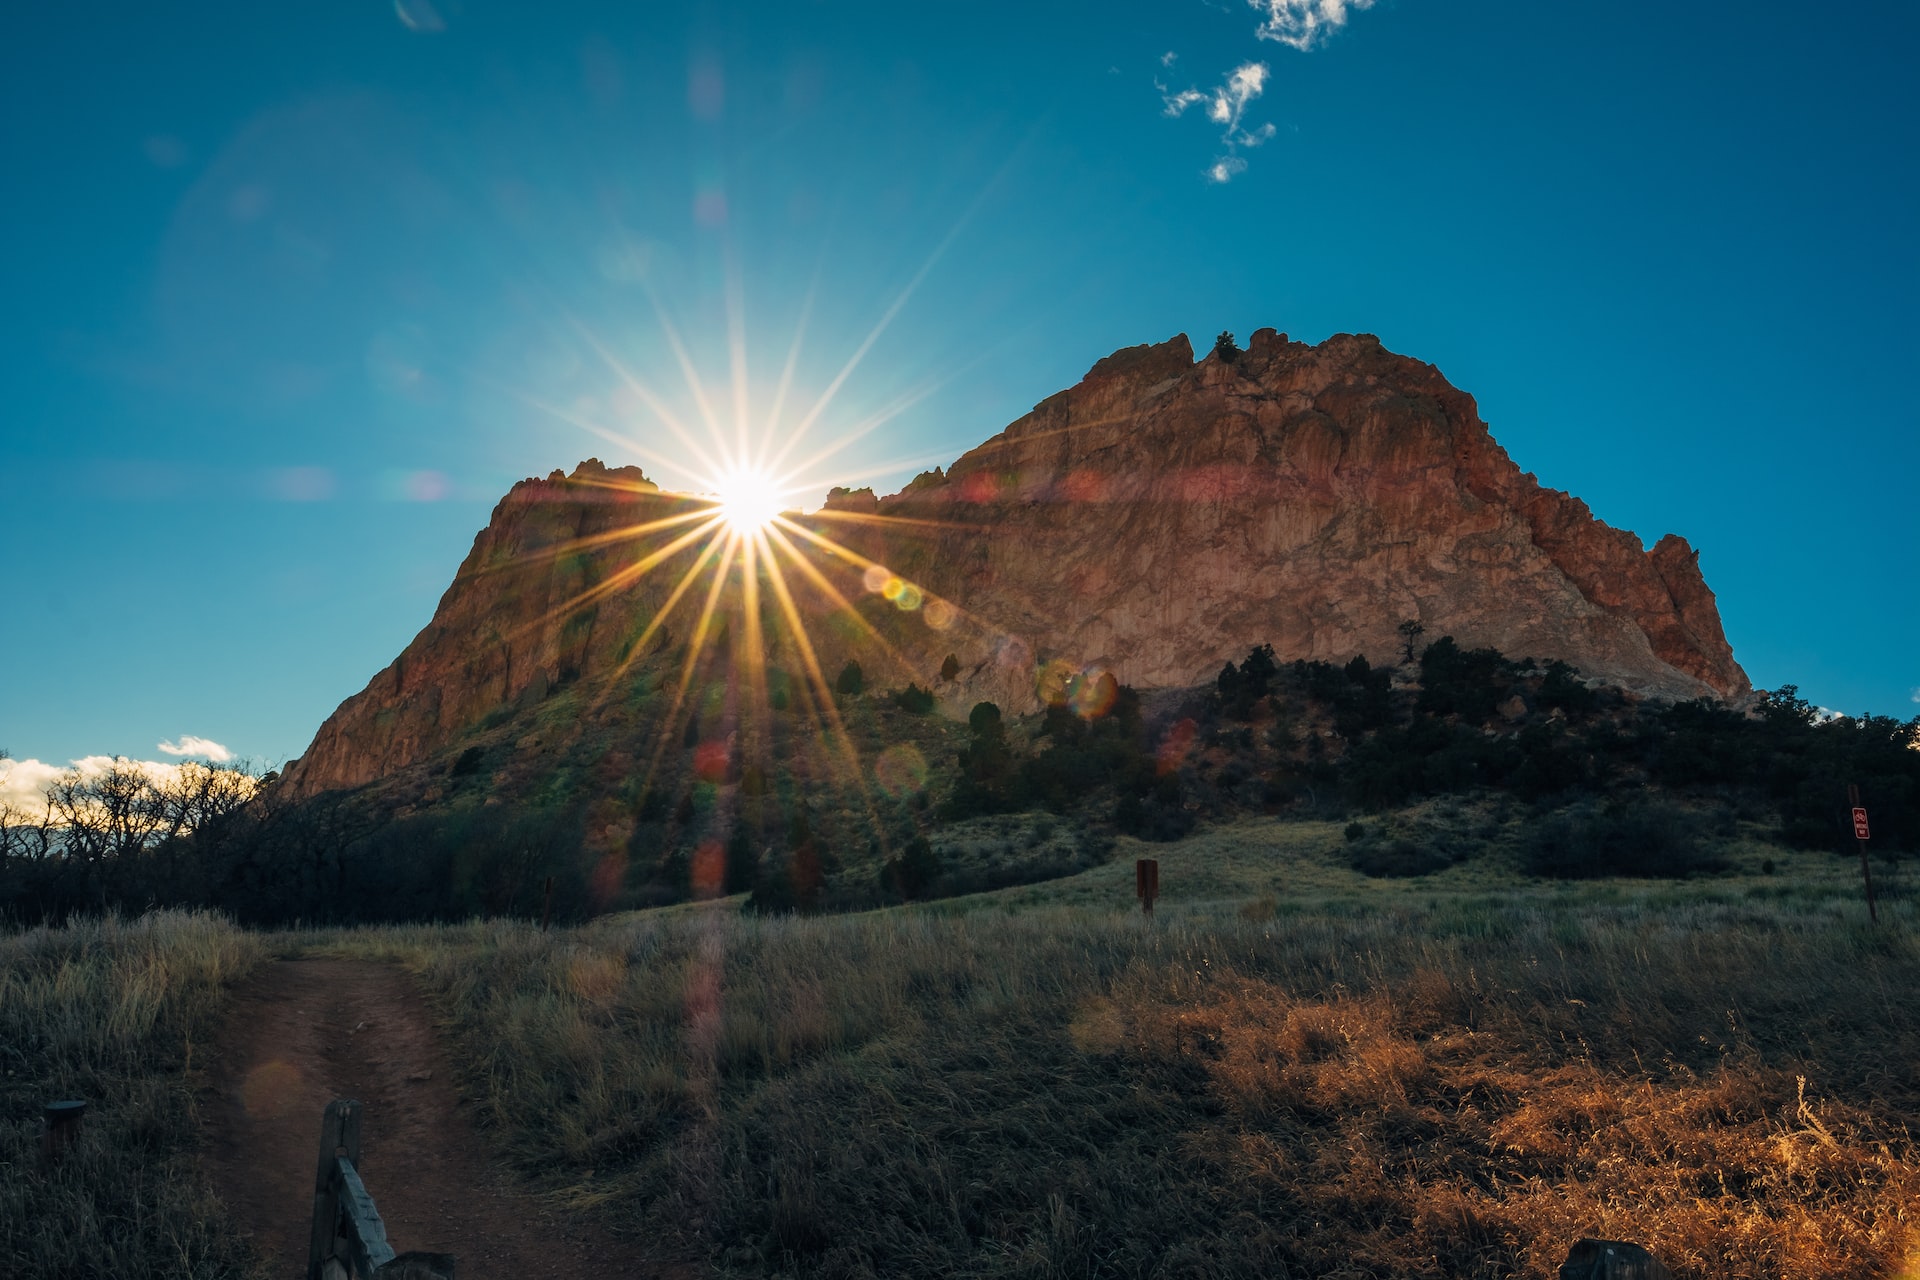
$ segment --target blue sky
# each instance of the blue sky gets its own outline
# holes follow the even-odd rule
[[[10,584],[0,632],[0,748],[52,762],[203,736],[263,762],[288,757],[422,626],[494,501],[513,480],[598,455],[683,484],[670,434],[641,431],[642,458],[578,425],[632,412],[597,343],[692,413],[662,315],[703,377],[729,396],[729,348],[744,344],[751,403],[767,408],[804,317],[791,401],[810,402],[859,354],[815,438],[900,410],[809,474],[890,486],[977,443],[1122,345],[1273,325],[1301,339],[1370,331],[1466,388],[1516,461],[1649,542],[1677,530],[1697,546],[1737,654],[1759,686],[1795,682],[1817,703],[1847,711],[1920,712],[1915,359],[1918,9],[1908,4],[1576,4],[1443,0],[1155,0],[1130,3],[523,5],[486,0],[265,5],[33,7],[14,16],[0,59],[0,344],[0,508]]]

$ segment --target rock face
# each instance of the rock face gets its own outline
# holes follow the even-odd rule
[[[827,674],[849,655],[887,678],[925,683],[958,715],[982,697],[1025,711],[1069,672],[1100,668],[1139,688],[1195,685],[1261,642],[1285,659],[1398,661],[1402,621],[1419,621],[1426,636],[1571,663],[1587,675],[1656,697],[1740,696],[1749,691],[1689,544],[1671,533],[1648,551],[1634,535],[1595,520],[1583,502],[1524,475],[1488,433],[1472,401],[1429,365],[1388,352],[1373,336],[1339,335],[1316,347],[1261,329],[1243,353],[1195,362],[1187,338],[1123,350],[959,460],[888,497],[841,491],[802,525],[845,550],[837,554],[795,537],[819,576],[786,571],[805,646],[764,590],[759,621],[726,622],[732,590],[720,595],[721,625],[747,629],[769,658],[799,672],[808,646]],[[571,681],[604,681],[691,638],[703,589],[670,595],[701,550],[699,500],[659,492],[634,469],[610,470],[591,460],[574,473],[519,483],[498,506],[428,626],[396,662],[331,717],[286,781],[299,794],[365,782],[451,746],[472,727]],[[868,590],[891,576],[914,586],[901,610]],[[958,676],[939,678],[947,654],[958,658]]]

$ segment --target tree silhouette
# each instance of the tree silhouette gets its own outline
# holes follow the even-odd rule
[[[1415,659],[1413,644],[1419,636],[1424,633],[1424,625],[1417,621],[1410,619],[1401,623],[1396,629],[1403,639],[1405,661],[1411,664]]]

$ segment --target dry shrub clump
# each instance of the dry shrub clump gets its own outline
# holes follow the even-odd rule
[[[265,954],[258,940],[207,913],[164,910],[131,922],[109,919],[0,935],[0,1202],[0,1275],[47,1277],[231,1277],[251,1274],[252,1255],[228,1230],[192,1159],[196,1133],[188,1075],[197,1047],[210,1036],[224,989],[247,973]],[[40,1158],[41,1106],[69,1097],[89,1102],[80,1140],[50,1167]]]
[[[658,1255],[695,1256],[725,1275],[1551,1277],[1572,1239],[1592,1232],[1643,1241],[1684,1277],[1847,1279],[1896,1275],[1920,1242],[1920,1158],[1909,1132],[1920,1096],[1920,955],[1906,925],[1859,931],[1824,914],[1799,918],[1720,908],[1594,908],[1575,918],[1516,901],[1496,908],[1406,907],[1369,915],[1172,915],[1150,928],[1131,918],[1074,909],[760,920],[715,913],[631,918],[549,937],[501,925],[386,938],[436,989],[472,1053],[475,1089],[507,1155],[563,1200],[596,1210]]]

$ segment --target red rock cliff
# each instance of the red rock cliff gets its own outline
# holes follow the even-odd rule
[[[822,662],[853,654],[928,684],[949,652],[963,669],[937,691],[961,715],[979,697],[1026,710],[1049,669],[1102,667],[1140,688],[1194,685],[1264,641],[1283,658],[1396,660],[1401,621],[1518,656],[1565,659],[1589,675],[1661,697],[1748,693],[1690,545],[1671,533],[1648,552],[1635,535],[1596,521],[1583,503],[1520,472],[1479,419],[1474,402],[1429,365],[1387,352],[1373,336],[1340,335],[1313,347],[1262,329],[1238,358],[1194,360],[1187,338],[1123,350],[953,464],[876,503],[865,493],[843,495],[806,523],[954,606],[952,613],[925,609],[910,617],[879,608],[886,653],[856,627],[832,624],[840,605],[793,575]],[[522,482],[498,506],[429,624],[394,664],[334,713],[287,779],[297,794],[369,781],[447,747],[480,720],[539,698],[555,682],[613,678],[698,550],[666,545],[688,526],[646,527],[693,508],[693,500],[657,492],[636,471],[586,463],[572,475]],[[859,562],[823,556],[820,570],[849,598],[860,599]],[[649,647],[686,636],[685,599]],[[799,663],[771,626],[769,655]]]

